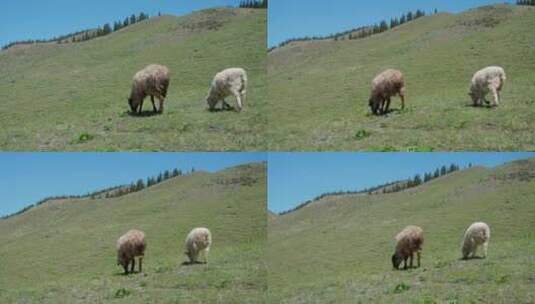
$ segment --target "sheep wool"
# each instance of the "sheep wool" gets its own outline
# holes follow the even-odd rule
[[[145,250],[147,246],[144,232],[135,229],[129,231],[118,239],[116,244],[117,254],[117,264],[123,266],[125,274],[128,274],[128,267],[130,263],[131,265],[130,272],[134,272],[135,264],[135,257],[139,257],[139,272],[142,272],[142,259],[143,259]]]
[[[191,263],[198,263],[198,258],[200,253],[202,253],[204,257],[204,263],[208,262],[207,261],[207,255],[210,249],[212,243],[212,239],[211,232],[206,228],[201,227],[199,228],[195,228],[187,235],[185,243],[185,253],[188,257]]]
[[[167,95],[167,92],[170,81],[170,76],[169,69],[163,65],[151,64],[135,74],[134,77],[130,97],[128,100],[132,112],[140,114],[142,110],[144,98],[150,96],[153,107],[153,111],[162,113],[164,108],[164,101]],[[159,98],[159,109],[157,109],[154,101],[154,97]]]
[[[244,69],[240,68],[229,68],[217,73],[213,79],[206,101],[210,110],[214,110],[216,106],[219,102],[222,102],[223,109],[227,109],[231,108],[224,99],[231,95],[235,96],[237,104],[237,110],[241,112],[246,99],[247,75]]]

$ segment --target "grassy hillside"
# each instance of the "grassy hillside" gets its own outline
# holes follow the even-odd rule
[[[286,215],[273,218],[268,222],[268,293],[271,303],[531,303],[535,301],[535,293],[533,289],[535,261],[535,159],[511,163],[494,169],[477,167],[454,173],[406,191],[390,194],[328,198]],[[394,235],[409,224],[422,226],[425,236],[421,268],[404,271],[394,271],[390,259],[394,249]],[[488,258],[465,261],[461,260],[460,242],[465,229],[474,221],[485,221],[492,227]]]
[[[296,42],[270,52],[268,56],[269,116],[268,146],[270,150],[413,150],[535,150],[535,107],[535,72],[535,32],[527,30],[535,26],[535,7],[497,5],[475,9],[458,15],[440,14],[421,18],[378,35],[358,40]],[[372,79],[380,72],[388,68],[396,68],[404,71],[407,89],[407,109],[403,112],[395,111],[386,117],[376,117],[369,115],[368,101]],[[467,93],[470,79],[476,71],[488,65],[499,65],[505,68],[508,78],[502,94],[503,102],[499,109],[474,108]],[[399,97],[391,103],[394,110],[400,109]]]
[[[68,44],[45,44],[0,52],[0,119],[2,123],[0,134],[0,149],[5,150],[164,150],[168,151],[229,150],[264,150],[265,110],[266,105],[265,74],[266,55],[265,34],[266,11],[257,9],[225,9],[204,10],[183,17],[163,16],[141,22],[109,35],[82,43]],[[128,115],[128,102],[133,74],[152,62],[167,65],[171,71],[171,81],[164,115],[136,117]],[[212,113],[206,110],[205,98],[215,72],[234,66],[244,67],[249,75],[248,100],[242,113],[228,112]],[[151,101],[147,99],[143,110],[152,111]]]
[[[3,303],[234,303],[242,301],[253,303],[262,301],[266,288],[266,271],[263,259],[266,236],[266,169],[264,164],[252,164],[233,168],[213,174],[198,172],[190,176],[177,177],[142,191],[113,199],[52,201],[39,206],[19,216],[0,221],[0,297]],[[148,246],[144,261],[144,274],[122,275],[122,267],[116,265],[115,243],[118,237],[133,227],[146,231]],[[213,242],[207,265],[184,266],[183,242],[191,228],[205,226],[212,230]]]

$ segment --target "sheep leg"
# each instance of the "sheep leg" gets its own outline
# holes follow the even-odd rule
[[[140,102],[138,109],[138,114],[141,114],[144,101],[145,98],[143,97]]]
[[[134,273],[135,267],[135,258],[133,258],[131,262],[131,267],[130,272],[133,273]]]
[[[205,264],[207,264],[207,258],[209,251],[209,247],[205,249],[204,252],[204,256]]]
[[[401,101],[401,109],[404,110],[405,108],[405,92],[404,88],[402,89],[401,89],[399,94]]]
[[[417,251],[417,265],[418,269],[420,267],[421,253],[420,251]]]
[[[413,268],[413,255],[414,255],[412,252],[409,258],[410,260],[410,268]]]
[[[164,97],[159,97],[159,113],[163,113],[164,109]]]
[[[407,262],[408,258],[404,258],[404,270],[408,270],[407,269],[408,264],[407,266],[408,263]]]
[[[139,259],[139,271],[141,274],[142,270],[142,264],[143,258],[142,255]]]
[[[155,112],[157,112],[157,108],[156,108],[154,100],[154,96],[153,95],[149,96],[151,97],[151,100],[153,108],[153,112],[157,113]]]
[[[241,95],[239,93],[235,93],[235,95],[238,107],[237,109],[239,113],[242,109],[242,104]]]
[[[240,95],[241,95],[243,105],[244,104],[246,103],[246,99],[247,95],[246,94],[246,90],[242,90]]]
[[[228,110],[232,108],[223,98],[222,103],[222,109],[224,110]]]
[[[497,107],[499,104],[499,97],[496,89],[494,88],[493,87],[492,91],[494,99],[494,103],[493,106]]]
[[[384,102],[384,106],[383,113],[388,114],[391,102],[391,97],[387,97],[386,100],[386,102]]]
[[[487,255],[488,243],[488,242],[485,242],[483,245],[483,256],[485,259]]]
[[[124,270],[124,274],[127,275],[128,273],[128,265],[123,265]]]

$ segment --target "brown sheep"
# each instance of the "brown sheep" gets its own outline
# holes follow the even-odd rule
[[[399,95],[401,99],[402,107],[402,111],[405,107],[405,86],[403,74],[397,70],[389,69],[376,76],[372,82],[372,89],[369,104],[373,114],[379,115],[388,113],[392,96]]]
[[[415,251],[417,254],[417,267],[420,267],[420,262],[422,246],[424,241],[423,231],[420,227],[416,226],[408,226],[395,236],[396,244],[395,252],[392,256],[392,263],[394,268],[397,269],[403,260],[404,264],[404,269],[407,269],[407,260],[410,259],[410,267],[413,268],[413,255]]]
[[[153,64],[146,67],[142,70],[136,73],[133,79],[133,83],[130,97],[128,98],[128,102],[133,113],[141,114],[143,103],[146,96],[150,95],[154,113],[163,113],[164,105],[164,101],[166,97],[170,79],[169,71],[167,67],[160,65]],[[158,98],[160,102],[159,107],[159,111],[156,107],[154,101],[154,97]]]
[[[128,267],[131,262],[131,267],[130,272],[133,273],[135,266],[135,257],[139,257],[139,272],[142,273],[142,261],[146,247],[145,235],[142,231],[136,230],[131,230],[119,238],[116,245],[117,251],[117,265],[122,265],[124,269],[124,273],[128,275]]]

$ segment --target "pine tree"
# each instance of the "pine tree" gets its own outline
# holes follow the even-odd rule
[[[380,32],[384,32],[384,31],[388,30],[388,26],[387,22],[383,20],[383,22],[382,20],[379,26],[379,30]]]
[[[406,18],[408,23],[409,22],[413,20],[413,14],[412,12],[408,12]]]
[[[406,15],[404,14],[403,13],[400,19],[400,25],[406,23]]]
[[[106,35],[112,32],[112,31],[111,27],[109,23],[107,23],[103,26],[102,31],[102,35]]]

